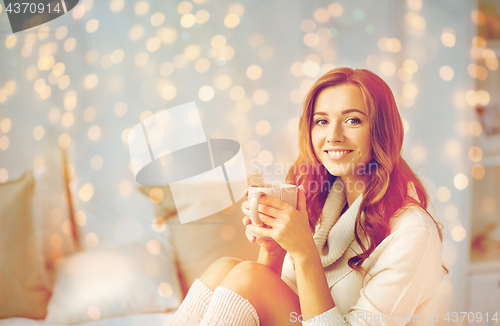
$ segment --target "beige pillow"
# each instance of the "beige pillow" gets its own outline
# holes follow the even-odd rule
[[[50,280],[50,285],[53,285],[54,269],[55,262],[63,257],[76,252],[75,244],[71,232],[69,232],[71,225],[65,182],[62,172],[63,166],[63,161],[62,152],[59,146],[53,146],[58,142],[52,134],[48,135],[46,129],[46,135],[40,147],[41,154],[37,154],[34,160],[38,166],[34,169],[35,186],[33,200],[33,215],[35,234],[41,243],[41,248],[45,260],[45,264]]]
[[[171,238],[177,258],[180,279],[184,296],[195,279],[200,277],[211,264],[219,258],[226,256],[255,261],[258,257],[259,247],[257,243],[251,244],[245,236],[245,228],[242,223],[243,214],[240,208],[242,202],[247,198],[243,198],[235,204],[217,213],[189,223],[181,224],[175,208],[175,204],[169,187],[154,187],[142,186],[138,188],[148,196],[155,205],[155,213],[157,217],[165,221],[171,234]],[[220,205],[220,203],[202,202],[198,201],[178,208],[188,211],[195,209],[201,205]],[[195,188],[187,186],[186,191],[180,192],[187,197],[191,197]],[[182,202],[187,203],[189,198],[181,198]]]
[[[0,309],[0,318],[11,317],[21,317],[37,319],[44,319],[46,315],[47,304],[50,294],[49,290],[45,287],[42,272],[43,268],[40,259],[39,252],[33,231],[32,218],[32,200],[34,185],[34,179],[31,171],[24,173],[20,179],[0,184]]]
[[[117,248],[105,248],[93,249],[81,252],[68,256],[57,264],[57,274],[52,296],[49,303],[46,322],[68,325],[121,316],[144,313],[163,312],[175,309],[179,306],[181,299],[181,290],[177,275],[172,247],[166,238],[162,241],[152,240],[147,245],[143,243],[131,244]]]

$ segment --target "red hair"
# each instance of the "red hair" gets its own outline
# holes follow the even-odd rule
[[[389,222],[413,204],[425,210],[435,223],[442,242],[442,225],[436,222],[427,210],[428,204],[428,195],[421,181],[401,156],[404,132],[400,115],[393,94],[389,87],[379,76],[368,70],[362,69],[336,68],[321,76],[310,89],[305,99],[299,123],[299,156],[288,172],[286,182],[298,185],[303,185],[307,195],[307,209],[312,233],[320,221],[321,211],[336,176],[331,175],[316,157],[311,139],[315,101],[321,91],[326,88],[348,83],[356,85],[362,93],[368,112],[372,150],[370,164],[377,164],[376,172],[366,176],[363,198],[357,213],[354,236],[362,250],[360,254],[349,259],[349,266],[359,272],[362,264],[379,244],[390,234]],[[358,235],[359,231],[369,242],[366,248]],[[360,213],[365,212],[365,220],[361,224]]]

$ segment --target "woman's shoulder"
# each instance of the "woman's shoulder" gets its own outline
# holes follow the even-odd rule
[[[390,222],[391,235],[399,231],[411,229],[419,229],[423,228],[431,230],[435,235],[439,236],[437,226],[432,216],[424,209],[422,207],[415,204],[411,204],[403,208],[397,215],[392,218]]]

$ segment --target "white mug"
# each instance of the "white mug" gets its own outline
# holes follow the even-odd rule
[[[254,224],[263,227],[268,228],[272,228],[264,224],[261,220],[258,213],[258,204],[259,200],[262,195],[267,195],[276,198],[285,202],[297,208],[297,188],[295,185],[283,184],[266,184],[262,185],[251,185],[248,189],[248,197],[249,203],[251,224]],[[255,233],[250,231],[250,234],[258,238],[265,239],[273,239],[270,237],[261,236]]]

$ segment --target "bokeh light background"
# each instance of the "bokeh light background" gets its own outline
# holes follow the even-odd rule
[[[396,97],[405,126],[404,156],[427,184],[432,204],[430,211],[445,225],[443,259],[450,272],[439,288],[440,311],[466,311],[471,209],[471,184],[473,176],[481,178],[477,148],[471,150],[474,138],[482,133],[474,112],[475,104],[490,101],[488,92],[475,92],[475,79],[498,69],[498,60],[490,55],[483,39],[476,37],[478,14],[475,1],[458,0],[300,1],[248,1],[82,0],[76,8],[62,17],[36,28],[12,35],[3,3],[0,12],[0,183],[17,178],[26,170],[32,168],[38,177],[44,174],[52,157],[48,148],[67,148],[76,211],[84,245],[89,248],[121,245],[142,238],[151,228],[149,219],[153,214],[148,199],[139,193],[130,168],[127,141],[128,130],[138,122],[161,110],[195,100],[199,109],[207,137],[236,139],[241,143],[250,173],[268,164],[269,179],[284,181],[287,171],[279,168],[293,162],[297,155],[297,128],[300,105],[307,90],[320,75],[334,67],[345,66],[367,68],[382,76],[391,87]],[[61,248],[63,235],[70,233],[65,225],[50,237],[54,250]],[[489,65],[473,66],[484,52]],[[159,244],[151,239],[150,249],[156,251]]]

